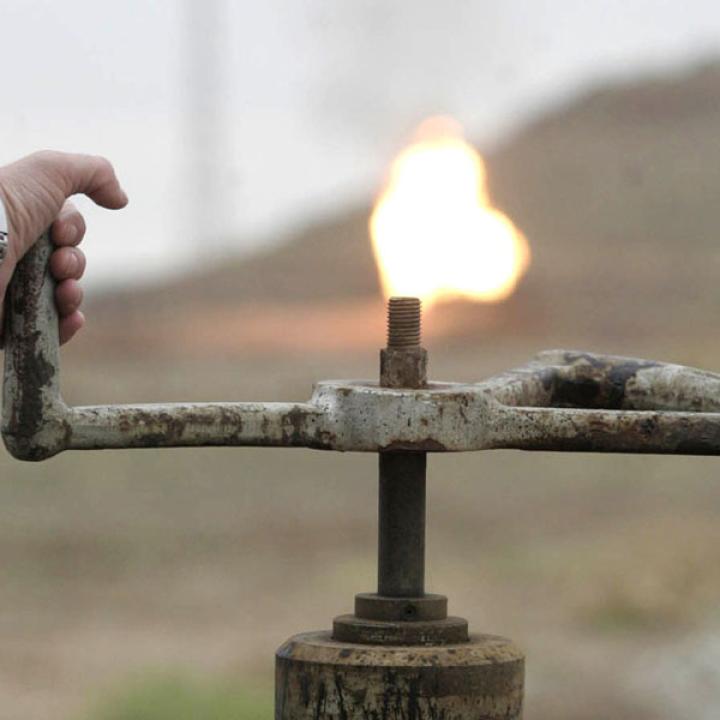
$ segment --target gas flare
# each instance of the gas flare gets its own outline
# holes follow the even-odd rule
[[[481,156],[464,138],[461,126],[449,117],[435,117],[427,120],[420,125],[411,144],[400,153],[392,164],[385,187],[375,205],[370,220],[371,239],[383,290],[386,296],[399,295],[421,297],[426,307],[440,300],[460,298],[486,302],[498,302],[511,295],[530,262],[530,250],[527,240],[506,215],[492,207],[487,189],[486,170]]]

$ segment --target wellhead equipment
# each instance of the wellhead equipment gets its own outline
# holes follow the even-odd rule
[[[60,395],[58,328],[48,261],[52,246],[46,233],[19,264],[7,295],[2,432],[7,449],[20,460],[40,461],[67,450],[196,446],[248,446],[293,447],[378,453],[379,467],[378,591],[356,595],[354,613],[334,618],[332,630],[295,635],[276,652],[276,720],[514,720],[523,716],[524,655],[511,641],[494,635],[469,632],[467,620],[449,615],[447,597],[424,592],[426,453],[472,451],[502,448],[531,450],[720,455],[720,375],[670,364],[563,350],[543,352],[525,366],[475,384],[427,381],[427,353],[421,346],[421,306],[416,298],[389,299],[387,345],[380,353],[380,381],[325,381],[317,383],[310,399],[303,403],[187,403],[68,407]]]

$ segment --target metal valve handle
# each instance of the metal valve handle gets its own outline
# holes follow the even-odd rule
[[[42,460],[68,449],[89,449],[194,446],[256,446],[305,447],[343,451],[463,451],[501,448],[720,455],[720,375],[675,365],[568,351],[545,351],[526,366],[476,384],[432,383],[419,389],[381,387],[371,381],[326,381],[317,383],[307,403],[183,403],[71,407],[60,395],[58,319],[54,301],[54,282],[47,268],[52,245],[46,232],[20,262],[8,291],[6,306],[2,436],[9,451],[20,460]]]

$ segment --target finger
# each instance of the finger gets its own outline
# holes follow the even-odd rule
[[[51,230],[53,243],[57,246],[68,246],[80,244],[86,232],[86,226],[84,218],[72,201],[66,201],[57,217],[53,223]]]
[[[73,193],[83,193],[92,199],[96,204],[109,209],[119,209],[125,207],[128,202],[128,197],[120,185],[112,165],[107,159],[98,156],[82,155],[69,155],[67,166],[70,172],[73,188]]]
[[[73,247],[62,247],[53,251],[49,261],[51,273],[56,280],[60,281],[68,279],[73,279],[77,280],[81,278],[84,272],[86,265],[86,258],[83,252],[79,248]]]
[[[61,317],[66,317],[72,315],[81,305],[84,295],[81,285],[76,280],[68,279],[58,284],[55,290],[55,301],[58,312]]]
[[[60,344],[63,344],[69,341],[83,326],[85,322],[85,318],[81,311],[77,311],[68,316],[61,318],[59,324],[59,332]]]
[[[55,177],[63,184],[66,197],[79,193],[85,194],[97,204],[108,209],[119,209],[128,204],[128,198],[118,181],[112,164],[105,158],[99,156],[48,151],[42,151],[29,157],[30,161],[39,163],[48,174]]]

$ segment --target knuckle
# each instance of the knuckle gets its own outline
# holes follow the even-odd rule
[[[95,163],[97,172],[103,175],[114,175],[114,169],[112,163],[104,156],[97,155],[92,157]]]
[[[55,163],[63,157],[64,153],[57,151],[48,149],[44,149],[32,153],[29,158],[41,164],[48,164]]]

